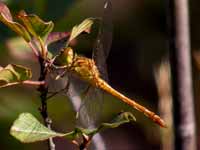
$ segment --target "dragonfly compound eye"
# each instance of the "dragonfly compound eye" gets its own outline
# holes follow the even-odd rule
[[[66,58],[66,61],[67,65],[71,65],[73,61],[74,56],[73,49],[70,47],[66,47],[68,48],[64,49],[64,54]]]

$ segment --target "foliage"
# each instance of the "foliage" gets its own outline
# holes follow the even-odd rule
[[[10,134],[19,140],[24,143],[28,143],[46,140],[46,139],[54,137],[66,137],[67,139],[74,140],[81,137],[88,137],[88,141],[86,142],[89,142],[94,135],[99,132],[107,128],[115,128],[123,124],[135,121],[135,118],[131,113],[127,112],[122,112],[114,118],[111,122],[107,123],[101,123],[99,127],[91,129],[76,128],[72,131],[68,133],[59,133],[49,129],[39,122],[32,114],[28,113],[23,113],[19,115],[19,116],[14,122],[10,130]]]
[[[6,68],[1,68],[0,73],[0,87],[4,87],[9,86],[15,84],[19,84],[26,80],[30,79],[32,76],[31,70],[25,67],[18,65],[10,64],[5,67]]]

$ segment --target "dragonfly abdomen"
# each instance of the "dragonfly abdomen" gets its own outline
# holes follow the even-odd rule
[[[166,125],[164,121],[157,115],[153,112],[143,106],[139,104],[133,100],[125,96],[114,89],[110,86],[103,80],[99,78],[98,80],[97,78],[98,82],[98,87],[103,90],[109,93],[117,98],[121,100],[130,106],[145,114],[145,115],[151,119],[156,123],[160,125],[162,127],[166,127]]]

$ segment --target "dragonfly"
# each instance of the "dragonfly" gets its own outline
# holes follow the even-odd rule
[[[93,49],[93,53],[92,58],[89,58],[76,54],[72,48],[70,47],[63,48],[60,52],[59,56],[54,60],[54,65],[60,65],[58,61],[62,58],[66,59],[64,66],[65,72],[69,76],[68,80],[70,83],[71,77],[77,83],[77,87],[81,85],[80,81],[88,84],[89,86],[84,93],[83,99],[85,99],[79,109],[79,116],[84,114],[89,115],[94,115],[97,110],[101,109],[99,105],[91,101],[91,99],[95,99],[92,101],[99,101],[96,99],[100,99],[103,97],[97,94],[94,94],[96,91],[100,92],[104,92],[108,93],[127,104],[133,108],[141,112],[156,123],[162,127],[166,127],[165,122],[156,114],[145,107],[141,105],[134,100],[129,98],[116,90],[108,84],[108,81],[106,65],[106,60],[110,51],[112,42],[112,26],[111,15],[110,10],[112,6],[110,1],[107,1],[104,6],[104,14],[102,18],[102,27],[99,31],[97,38],[96,43]],[[94,103],[95,105],[88,107],[83,106],[87,104],[91,105],[90,103]],[[92,112],[86,108],[93,108],[93,112]],[[82,119],[86,119],[83,115]],[[74,91],[75,94],[78,91]],[[82,111],[88,111],[86,113]],[[68,90],[70,90],[68,85]],[[94,119],[95,117],[91,118]],[[92,96],[93,93],[93,97]]]

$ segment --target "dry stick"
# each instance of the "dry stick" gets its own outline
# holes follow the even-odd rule
[[[48,115],[47,108],[47,101],[48,87],[45,83],[44,85],[40,85],[38,89],[38,90],[41,94],[40,93],[41,105],[40,112],[43,118],[45,126],[50,129],[51,129],[51,126],[52,122]],[[47,73],[46,67],[45,66],[45,62],[43,58],[39,56],[38,58],[40,66],[40,74],[39,81],[45,81]],[[48,143],[48,149],[51,150],[55,150],[55,145],[52,138],[49,138]]]
[[[170,59],[171,63],[172,83],[173,105],[174,113],[173,111],[174,123],[175,150],[196,150],[196,137],[195,132],[196,134],[195,121],[194,113],[193,94],[192,86],[191,65],[190,44],[189,35],[188,0],[168,0],[167,9],[169,39]]]
[[[166,57],[156,69],[155,72],[155,77],[158,93],[159,99],[159,103],[158,103],[160,115],[167,123],[167,128],[165,129],[160,129],[161,135],[161,150],[174,150],[174,143],[173,131],[172,104],[171,82],[171,78],[170,71],[169,59],[167,58],[166,60]]]

